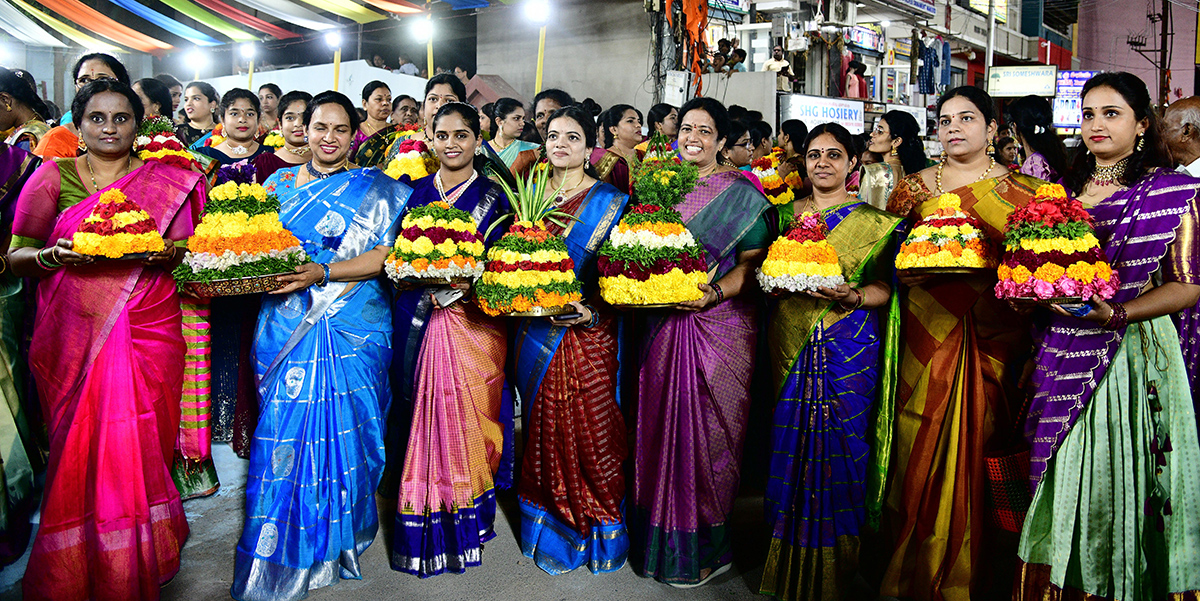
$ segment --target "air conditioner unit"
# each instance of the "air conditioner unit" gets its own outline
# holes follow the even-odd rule
[[[822,24],[831,24],[846,27],[854,27],[857,23],[857,4],[856,0],[826,0],[825,5],[824,14],[825,20]]]

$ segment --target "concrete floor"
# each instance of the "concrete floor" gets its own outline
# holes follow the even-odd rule
[[[597,576],[582,568],[562,576],[549,576],[521,554],[518,542],[519,516],[514,491],[503,491],[499,498],[500,509],[495,526],[497,537],[485,545],[482,566],[469,568],[465,574],[445,574],[426,580],[391,570],[388,560],[387,537],[382,531],[362,558],[363,581],[347,580],[309,593],[313,601],[340,599],[370,600],[433,599],[448,601],[606,599],[624,601],[652,600],[765,599],[757,594],[771,532],[762,521],[762,496],[739,496],[731,522],[733,527],[734,563],[732,569],[701,588],[682,591],[636,575],[629,565],[614,573]],[[214,444],[214,456],[222,486],[219,494],[183,503],[192,532],[182,552],[182,567],[175,579],[163,588],[163,600],[228,599],[233,571],[234,549],[242,529],[245,476],[249,463],[236,457],[227,444]],[[27,564],[28,552],[20,561],[0,571],[0,601],[20,599],[19,580]]]

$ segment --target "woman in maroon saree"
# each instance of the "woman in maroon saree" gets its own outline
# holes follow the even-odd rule
[[[185,348],[180,303],[170,271],[184,254],[172,243],[187,240],[202,209],[204,184],[200,174],[130,157],[130,148],[143,111],[137,96],[125,84],[100,80],[82,88],[72,107],[76,125],[90,150],[86,156],[47,163],[34,173],[17,202],[11,257],[16,274],[41,278],[37,293],[38,307],[29,359],[37,383],[51,444],[40,526],[22,585],[25,599],[158,599],[160,587],[178,573],[180,551],[189,530],[169,469],[179,425]],[[142,260],[98,261],[71,251],[71,236],[108,190],[120,190],[154,219],[168,246]]]

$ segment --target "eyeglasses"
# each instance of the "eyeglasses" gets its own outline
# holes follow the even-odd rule
[[[95,77],[87,76],[86,75],[78,78],[75,81],[77,85],[86,85],[95,81],[106,80],[115,80],[115,78],[107,75],[99,75]]]

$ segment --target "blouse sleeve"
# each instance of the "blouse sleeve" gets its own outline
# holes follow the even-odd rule
[[[73,158],[78,156],[78,137],[70,132],[65,126],[58,126],[49,130],[32,152],[48,161],[54,158]]]
[[[1168,248],[1162,263],[1163,267],[1162,271],[1163,281],[1175,281],[1187,284],[1200,284],[1200,241],[1197,236],[1200,226],[1197,222],[1200,217],[1198,198],[1194,196],[1189,203],[1189,211],[1185,213],[1177,230],[1175,240]]]
[[[11,248],[31,247],[36,248],[43,248],[51,235],[58,215],[58,201],[61,189],[61,181],[57,164],[53,161],[47,161],[32,174],[20,193],[16,202]]]

